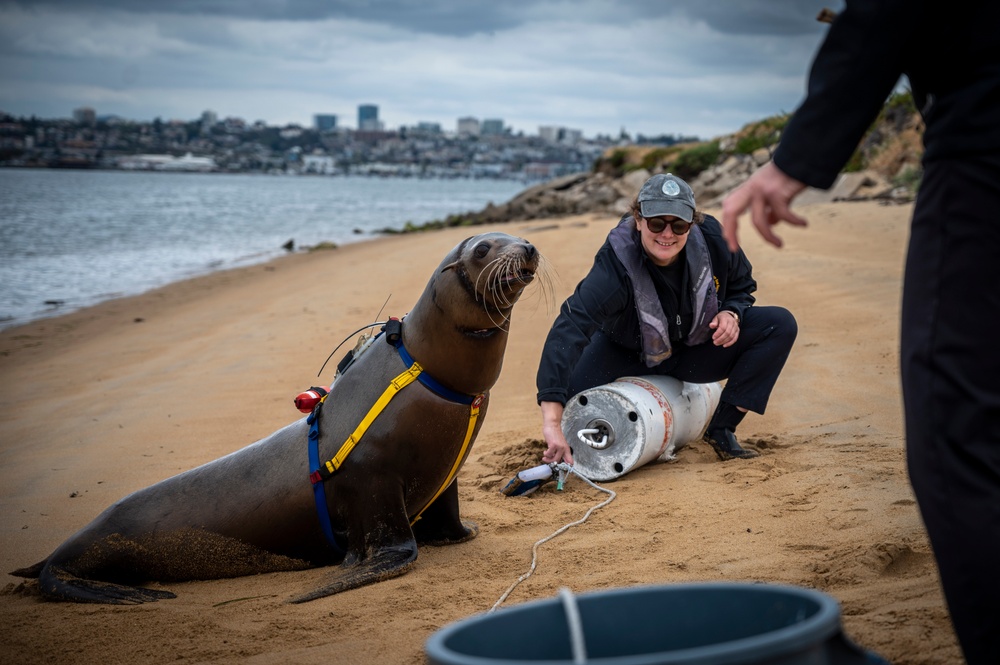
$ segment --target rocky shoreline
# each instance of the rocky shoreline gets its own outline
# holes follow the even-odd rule
[[[419,226],[409,226],[397,233],[457,226],[470,226],[522,220],[544,219],[592,213],[617,216],[623,214],[645,180],[656,173],[673,172],[685,178],[693,188],[700,209],[718,208],[726,194],[746,180],[753,172],[771,160],[787,115],[750,124],[736,133],[703,143],[662,149],[632,147],[608,149],[590,172],[581,172],[564,176],[530,187],[505,203],[455,215]],[[829,190],[809,189],[797,198],[797,204],[876,200],[888,204],[908,203],[914,199],[920,181],[922,148],[920,141],[923,126],[919,115],[903,101],[891,99],[859,147],[852,161]],[[684,160],[685,155],[696,153],[712,156],[712,162],[692,173],[691,160]],[[750,150],[746,146],[761,146]]]

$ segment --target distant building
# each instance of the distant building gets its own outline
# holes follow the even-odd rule
[[[442,131],[440,123],[430,122],[418,122],[416,129],[421,132],[429,134],[440,134]]]
[[[504,134],[504,128],[502,119],[484,119],[481,126],[481,134],[485,136],[496,136]]]
[[[73,118],[76,123],[82,125],[94,125],[96,121],[96,114],[94,109],[89,107],[81,107],[73,110]]]
[[[573,145],[582,141],[582,131],[558,126],[539,126],[539,136],[544,140],[553,143],[560,143],[568,145]]]
[[[457,132],[459,136],[479,136],[480,132],[480,123],[478,119],[473,117],[464,117],[457,120]]]
[[[301,160],[301,173],[306,174],[332,175],[336,172],[335,161],[332,156],[312,154],[314,155],[302,155]]]
[[[141,154],[124,157],[119,160],[118,167],[127,170],[183,171],[208,172],[216,170],[217,166],[213,158],[209,157],[195,157],[190,152],[179,158],[166,154]]]
[[[237,117],[226,117],[223,122],[223,127],[227,133],[243,133],[246,129],[246,122],[244,119]]]
[[[202,135],[206,135],[210,134],[212,129],[218,122],[218,116],[214,111],[206,110],[201,114],[200,123],[201,123],[200,132]]]
[[[558,142],[559,132],[560,128],[557,126],[539,126],[539,134],[540,138],[546,141],[555,143]]]
[[[562,128],[560,135],[560,142],[572,145],[579,143],[582,139],[582,131],[574,129]]]
[[[336,129],[337,121],[337,116],[332,114],[316,114],[314,117],[314,121],[315,129],[320,132],[328,132]]]
[[[378,131],[382,129],[382,124],[378,118],[378,105],[364,104],[358,106],[358,131]]]

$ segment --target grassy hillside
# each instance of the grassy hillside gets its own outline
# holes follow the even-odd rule
[[[782,131],[790,118],[789,114],[781,114],[747,124],[736,133],[702,142],[681,144],[668,147],[628,146],[609,149],[594,165],[594,171],[616,179],[634,170],[643,169],[653,173],[669,171],[687,180],[692,179],[704,170],[734,155],[751,155],[765,150],[769,156],[780,142]],[[844,171],[874,170],[895,185],[916,189],[921,175],[920,161],[922,150],[921,138],[923,125],[910,93],[894,93],[887,101],[881,113],[863,138]]]

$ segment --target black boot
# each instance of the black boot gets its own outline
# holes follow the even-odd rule
[[[735,406],[721,401],[705,433],[705,439],[715,451],[719,458],[724,461],[734,458],[748,459],[759,456],[758,452],[742,448],[735,437],[734,431],[745,415],[745,412],[741,411]]]

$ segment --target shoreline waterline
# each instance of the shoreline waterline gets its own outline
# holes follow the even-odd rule
[[[400,229],[505,202],[522,190],[522,184],[510,181],[460,180],[420,180],[393,178],[270,176],[239,174],[145,173],[100,171],[0,170],[0,329],[66,313],[110,299],[133,295],[177,281],[219,270],[263,263],[287,253],[283,246],[290,242],[297,248],[331,243],[342,246],[381,237],[383,229]]]

